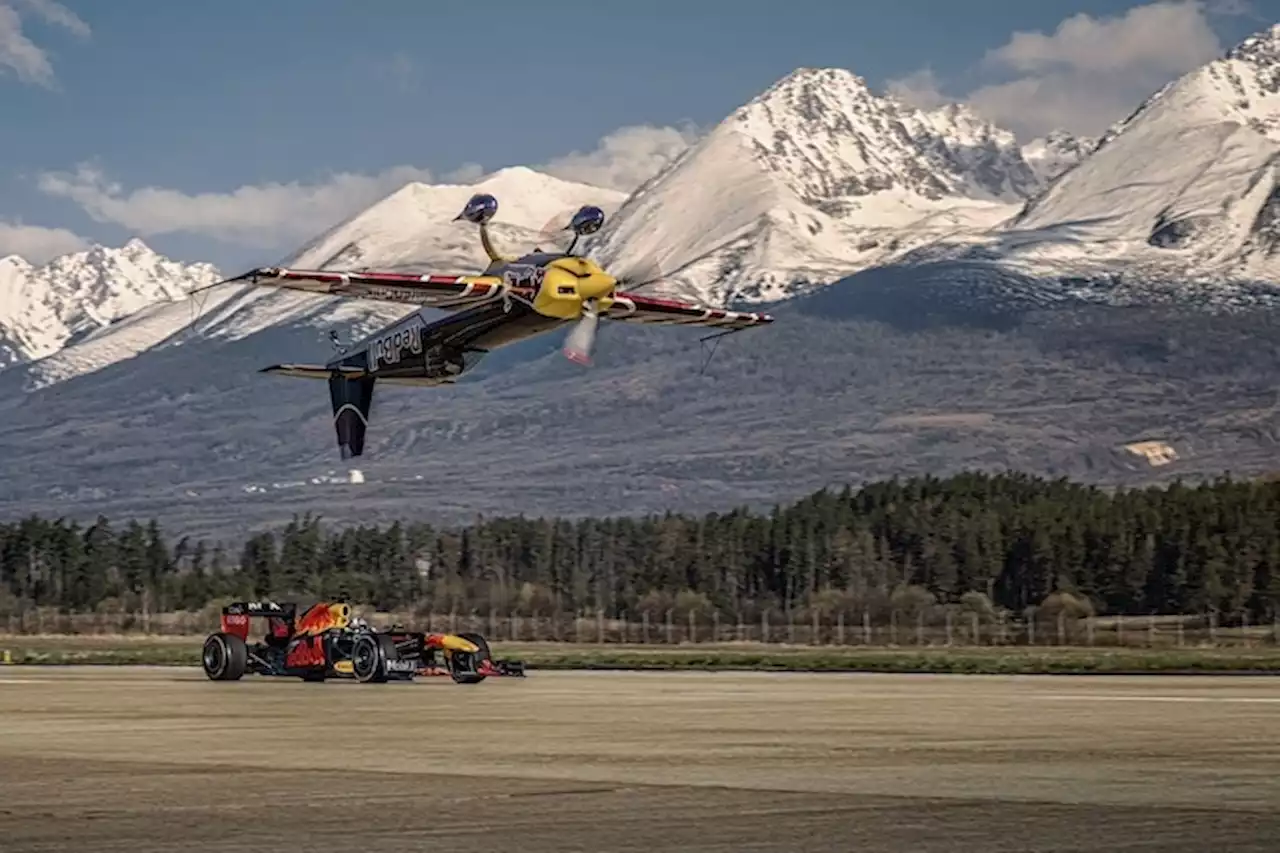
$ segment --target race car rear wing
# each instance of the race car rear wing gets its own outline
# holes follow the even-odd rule
[[[292,625],[296,612],[296,603],[279,603],[268,601],[253,601],[249,602],[232,602],[222,608],[220,623],[220,631],[237,636],[242,640],[247,639],[251,617],[263,617],[280,621],[272,624]]]

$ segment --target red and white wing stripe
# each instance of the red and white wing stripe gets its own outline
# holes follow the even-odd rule
[[[277,268],[263,268],[252,271],[229,281],[320,294],[426,306],[449,309],[464,308],[501,298],[508,289],[501,278],[490,276],[475,276],[300,270]]]
[[[752,312],[741,312],[698,305],[675,300],[620,293],[613,296],[613,302],[607,315],[609,319],[651,324],[692,325],[734,330],[771,323],[773,319],[770,315]]]

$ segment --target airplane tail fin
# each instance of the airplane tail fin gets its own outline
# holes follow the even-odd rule
[[[363,452],[376,378],[369,376],[351,377],[336,374],[328,380],[339,450],[343,459],[360,456]]]
[[[278,375],[328,380],[334,422],[341,458],[345,459],[362,456],[376,378],[368,375],[363,369],[343,366],[329,367],[318,365],[286,364],[265,368],[260,372]]]

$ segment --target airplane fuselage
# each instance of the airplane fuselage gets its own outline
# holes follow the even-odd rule
[[[437,319],[430,318],[435,309],[425,307],[382,328],[327,364],[327,368],[359,369],[371,377],[392,383],[430,386],[452,381],[474,366],[487,352],[555,330],[573,320],[580,305],[580,292],[612,286],[612,279],[593,263],[567,254],[534,252],[510,261],[493,262],[482,275],[505,283],[520,296],[487,303]]]

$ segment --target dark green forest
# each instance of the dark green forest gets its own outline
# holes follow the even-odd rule
[[[677,515],[603,519],[479,518],[464,528],[442,528],[422,523],[331,529],[306,517],[229,547],[170,536],[154,522],[100,518],[89,525],[31,517],[0,525],[0,616],[33,607],[55,607],[67,613],[196,610],[219,598],[345,598],[384,610],[430,607],[436,612],[586,613],[629,619],[681,609],[753,619],[762,613],[882,613],[905,598],[940,604],[970,602],[1022,614],[1055,593],[1067,593],[1098,614],[1217,613],[1222,619],[1272,620],[1280,608],[1280,481],[1222,481],[1115,491],[1016,474],[968,474],[889,481],[816,494],[763,514],[743,509],[697,517]]]

